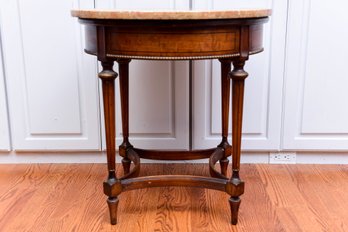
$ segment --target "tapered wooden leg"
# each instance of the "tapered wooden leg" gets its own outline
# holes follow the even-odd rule
[[[219,160],[221,172],[222,175],[227,176],[227,170],[229,162],[230,161],[226,158],[222,158],[224,159]]]
[[[233,62],[229,59],[219,59],[219,60],[221,64],[221,96],[222,130],[222,140],[219,146],[220,147],[224,148],[224,157],[219,161],[221,170],[221,174],[226,176],[227,174],[227,169],[229,161],[227,157],[231,155],[230,145],[227,140],[228,136],[228,125],[229,115],[230,93],[230,78],[228,75],[231,70],[231,62]]]
[[[111,223],[114,224],[116,223],[117,208],[118,200],[117,196],[121,193],[121,182],[117,179],[115,169],[116,166],[115,161],[115,96],[114,83],[117,73],[113,71],[113,61],[104,61],[101,62],[103,69],[98,75],[102,81],[104,113],[105,124],[106,140],[106,146],[108,174],[108,178],[103,184],[104,189],[104,193],[108,196],[108,200],[107,200],[110,212]]]
[[[118,59],[117,61],[119,65],[120,92],[121,100],[121,107],[122,123],[123,141],[119,148],[119,152],[122,157],[123,157],[122,161],[123,171],[124,169],[124,174],[128,174],[130,172],[130,168],[131,162],[127,154],[127,150],[132,147],[132,146],[129,141],[129,65],[130,59]]]
[[[236,225],[238,221],[238,212],[241,201],[239,197],[231,197],[229,200],[231,211],[231,223],[234,225]]]
[[[124,174],[128,174],[130,172],[131,160],[129,158],[125,157],[124,157],[121,162],[122,162],[122,163]]]
[[[243,109],[244,87],[244,83],[245,79],[249,74],[243,70],[246,59],[239,57],[235,59],[234,58],[233,63],[234,69],[228,74],[232,79],[232,172],[231,183],[240,183],[239,171],[240,169],[240,160],[241,148],[242,128]],[[232,224],[237,224],[239,206],[241,201],[238,194],[237,196],[232,195],[230,199],[230,203],[232,215]]]
[[[110,219],[112,225],[118,224],[117,223],[117,211],[119,200],[117,197],[110,197],[107,199],[108,209],[109,207]]]

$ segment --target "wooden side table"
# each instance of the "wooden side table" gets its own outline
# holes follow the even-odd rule
[[[208,188],[225,192],[231,196],[229,200],[231,211],[232,225],[237,223],[240,198],[244,191],[244,182],[239,178],[243,107],[244,81],[248,74],[243,68],[250,55],[258,53],[262,51],[263,24],[268,21],[268,16],[272,13],[267,8],[257,10],[236,10],[226,11],[152,12],[81,10],[73,10],[72,15],[79,18],[79,22],[85,25],[86,43],[84,52],[97,56],[103,68],[98,76],[102,81],[107,152],[108,178],[103,184],[104,192],[108,197],[107,201],[110,213],[111,223],[116,225],[117,217],[118,195],[125,191],[144,188],[168,186],[184,186]],[[129,140],[129,82],[128,77],[130,59],[155,60],[179,60],[218,59],[221,63],[222,125],[222,141],[217,147],[205,150],[177,151],[147,150],[133,147]],[[209,166],[211,177],[184,175],[166,175],[138,177],[140,168],[140,158],[163,160],[189,160],[209,158]],[[119,63],[120,92],[121,98],[123,142],[119,148],[119,154],[123,157],[122,161],[124,176],[116,178],[115,169],[115,103],[114,82],[118,75],[113,69],[114,60]],[[230,79],[232,79],[232,147],[228,142],[228,128],[230,89]],[[232,177],[227,177],[228,156],[232,155]],[[219,161],[221,168],[221,172],[215,171],[215,165]],[[135,167],[130,171],[131,161]]]

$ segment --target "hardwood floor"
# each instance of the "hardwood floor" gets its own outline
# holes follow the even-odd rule
[[[106,165],[96,164],[30,164],[26,165],[0,165],[0,232],[23,231],[60,231],[130,231],[191,231],[195,232],[222,231],[314,231],[348,231],[348,165],[264,165],[244,164],[241,168],[241,177],[246,183],[246,189],[242,199],[238,225],[233,227],[230,223],[230,212],[227,194],[212,190],[172,187],[137,190],[120,194],[118,223],[115,227],[110,225],[106,201],[102,188],[102,182],[106,177]],[[198,164],[144,164],[142,174],[191,174],[208,176],[208,165]],[[119,174],[122,166],[118,166]]]

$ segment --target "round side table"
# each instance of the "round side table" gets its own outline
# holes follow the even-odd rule
[[[110,213],[111,223],[116,225],[117,217],[118,196],[121,192],[142,188],[172,186],[185,186],[207,188],[225,192],[230,195],[231,217],[232,224],[237,224],[239,207],[241,202],[240,197],[244,192],[244,182],[239,178],[243,107],[244,81],[248,74],[243,68],[250,55],[262,52],[263,24],[267,22],[272,11],[265,9],[256,10],[198,11],[178,11],[156,12],[136,11],[71,10],[72,16],[79,18],[79,22],[85,25],[85,31],[86,39],[85,52],[96,56],[101,63],[103,69],[98,75],[102,82],[107,151],[108,178],[103,184],[104,192],[108,197],[107,201]],[[181,151],[147,150],[133,147],[129,140],[129,63],[132,59],[151,60],[181,60],[218,59],[221,63],[222,125],[221,143],[214,148],[203,150]],[[209,158],[209,168],[211,177],[184,175],[164,175],[139,177],[140,165],[140,158],[163,160],[189,160]],[[115,80],[119,74],[120,86],[123,141],[119,148],[119,154],[123,157],[122,161],[124,176],[116,178],[115,169]],[[232,78],[232,147],[228,142],[228,129],[230,89],[230,82]],[[228,157],[232,154],[232,176],[227,178]],[[112,69],[115,61],[119,64],[118,74]],[[220,162],[221,172],[215,170],[216,162]],[[134,167],[131,171],[130,166],[133,161]]]

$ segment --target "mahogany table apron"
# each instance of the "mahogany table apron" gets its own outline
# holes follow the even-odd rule
[[[82,11],[72,11],[73,16],[79,17],[79,22],[85,25],[85,31],[86,39],[85,52],[97,56],[103,68],[98,75],[102,82],[107,151],[108,178],[103,184],[104,192],[108,197],[107,201],[112,225],[117,223],[117,217],[118,195],[125,191],[144,188],[168,186],[185,186],[207,188],[225,192],[230,195],[231,219],[232,224],[237,224],[240,196],[244,191],[244,182],[239,178],[240,163],[244,81],[248,74],[243,68],[250,55],[263,51],[262,45],[263,25],[268,19],[269,12],[257,17],[247,17],[216,19],[205,18],[193,19],[139,19],[101,18],[88,16],[83,16]],[[129,63],[131,59],[154,60],[179,60],[218,59],[221,63],[222,128],[221,143],[214,148],[203,150],[179,151],[147,150],[133,147],[129,140]],[[140,165],[140,158],[163,160],[189,160],[209,158],[209,168],[211,177],[184,175],[164,175],[139,177]],[[123,141],[119,148],[119,154],[123,157],[122,161],[124,176],[117,178],[115,172],[115,80],[118,75],[113,69],[114,60],[119,63],[119,70]],[[232,147],[228,141],[228,129],[230,89],[230,79],[232,79]],[[230,178],[226,176],[229,155],[232,155],[232,174]],[[221,171],[214,170],[216,162],[220,163]],[[134,168],[130,170],[131,162],[135,163]]]

